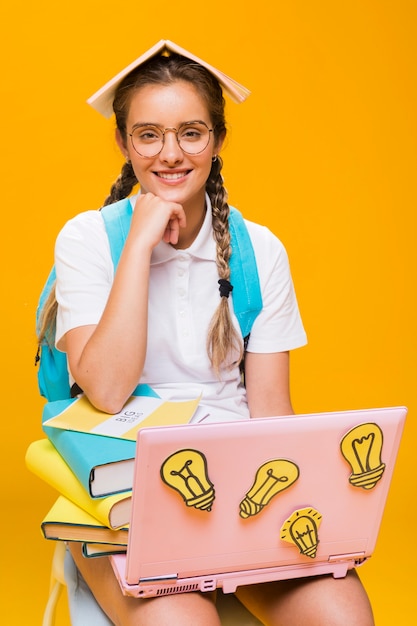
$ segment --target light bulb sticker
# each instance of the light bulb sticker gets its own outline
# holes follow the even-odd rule
[[[375,423],[365,423],[357,426],[349,431],[343,438],[340,444],[342,454],[351,467],[352,473],[349,478],[349,483],[355,487],[360,487],[366,490],[371,490],[381,478],[385,469],[385,464],[381,461],[381,457],[383,442],[383,433],[379,426]]]
[[[281,539],[286,542],[293,543],[298,549],[301,554],[311,558],[315,558],[317,553],[317,549],[319,541],[318,530],[322,520],[322,516],[315,508],[309,507],[294,511],[292,515],[285,521],[281,528]]]
[[[284,459],[276,459],[267,462],[260,466],[256,473],[254,481],[252,486],[240,503],[240,517],[246,519],[257,514],[268,505],[272,498],[279,493],[289,488],[299,477],[299,469],[297,465],[291,461]]]
[[[207,467],[207,460],[204,454],[197,450],[191,449],[181,449],[169,456],[162,465],[160,472],[162,480],[170,487],[178,492],[182,497],[187,506],[206,511],[211,511],[212,506],[215,496],[214,484],[209,479]]]

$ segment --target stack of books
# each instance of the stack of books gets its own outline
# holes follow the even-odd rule
[[[115,415],[106,414],[94,408],[85,397],[48,403],[43,411],[43,427],[46,437],[31,443],[26,454],[26,464],[28,469],[56,490],[59,495],[41,523],[41,531],[46,539],[62,541],[76,541],[82,543],[83,553],[87,558],[126,551],[130,518],[137,431],[144,427],[165,426],[189,422],[197,410],[199,399],[182,402],[163,401],[155,395],[131,396],[121,412]]]

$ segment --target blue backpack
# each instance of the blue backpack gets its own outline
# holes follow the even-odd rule
[[[262,308],[262,299],[255,256],[250,238],[245,223],[241,214],[237,209],[230,207],[229,227],[231,238],[232,253],[230,260],[231,282],[233,286],[232,296],[234,312],[239,322],[245,348],[247,344],[253,323]],[[59,351],[47,341],[43,339],[36,356],[35,363],[38,367],[38,383],[40,394],[49,401],[68,399],[72,396],[68,375],[66,354]],[[131,201],[127,198],[113,204],[103,207],[101,211],[109,240],[113,264],[116,269],[130,226],[133,211]],[[53,267],[44,286],[40,296],[36,314],[37,329],[42,309],[55,283],[55,268]]]

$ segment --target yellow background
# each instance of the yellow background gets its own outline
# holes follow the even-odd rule
[[[323,411],[403,404],[409,406],[409,415],[375,556],[360,570],[372,600],[378,626],[409,624],[415,615],[415,522],[417,507],[415,472],[416,412],[416,200],[417,8],[415,0],[316,0],[259,0],[256,4],[215,0],[209,3],[77,0],[18,2],[4,3],[0,18],[2,73],[0,85],[2,157],[1,177],[2,215],[2,337],[1,344],[3,413],[0,454],[2,477],[1,622],[5,624],[39,624],[47,592],[49,567],[53,546],[40,537],[39,524],[56,495],[24,468],[24,452],[31,441],[42,436],[40,425],[42,401],[38,396],[33,360],[35,355],[34,318],[38,295],[51,265],[54,239],[62,224],[75,213],[99,206],[123,162],[113,142],[113,124],[88,107],[84,101],[101,85],[160,38],[170,38],[227,72],[253,91],[245,105],[228,104],[229,140],[224,152],[226,181],[231,201],[250,218],[267,224],[280,236],[288,250],[309,343],[292,357],[292,390],[296,411]],[[60,610],[59,625],[68,625],[64,603]]]

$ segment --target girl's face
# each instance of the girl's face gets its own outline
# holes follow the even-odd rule
[[[191,83],[178,81],[170,85],[148,85],[138,90],[132,98],[126,124],[127,135],[125,143],[117,132],[117,141],[124,155],[129,158],[143,193],[151,192],[162,199],[181,204],[185,210],[202,210],[205,203],[205,185],[210,172],[213,158],[220,150],[222,142],[215,144],[214,133],[210,132],[208,145],[200,154],[192,155],[183,152],[177,140],[176,133],[171,130],[165,131],[163,148],[156,156],[145,158],[137,153],[133,146],[130,135],[139,125],[154,125],[164,129],[178,129],[183,123],[200,120],[211,130],[212,124],[205,102]]]

